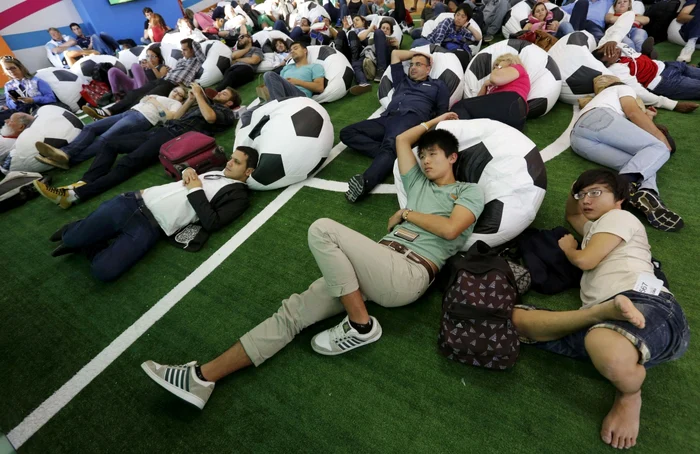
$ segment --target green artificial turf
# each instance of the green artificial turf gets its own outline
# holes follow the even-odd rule
[[[353,206],[340,194],[305,187],[24,445],[19,453],[170,452],[512,452],[517,453],[608,452],[598,436],[600,423],[612,402],[614,390],[590,364],[556,356],[525,345],[515,369],[497,373],[449,362],[436,352],[441,295],[433,289],[409,307],[389,310],[371,304],[369,311],[381,321],[385,334],[380,342],[340,357],[327,358],[313,353],[309,345],[312,335],[338,322],[338,316],[305,330],[286,348],[258,370],[250,369],[220,382],[204,412],[191,408],[151,382],[138,366],[147,359],[168,363],[209,360],[278,308],[282,298],[303,290],[320,274],[305,242],[307,227],[316,219],[328,216],[375,239],[383,235],[388,217],[398,208],[394,195],[375,195]],[[160,166],[154,166],[98,198],[64,212],[41,198],[0,216],[3,234],[0,268],[3,272],[0,320],[0,431],[7,433],[271,202],[281,191],[255,193],[250,210],[233,224],[212,236],[202,251],[188,254],[162,242],[116,283],[102,284],[90,279],[88,263],[80,257],[51,258],[48,236],[62,224],[85,216],[117,193],[169,182]],[[685,309],[691,328],[700,322],[696,298],[699,276],[695,262],[699,256],[700,186],[694,170],[700,168],[698,114],[659,113],[659,121],[669,126],[679,150],[660,172],[658,179],[664,201],[685,218],[686,228],[677,235],[647,229],[654,257],[662,261],[673,291]],[[650,370],[645,384],[641,431],[636,452],[699,453],[700,355],[693,342],[684,359]],[[569,187],[580,171],[596,166],[568,150],[547,163],[548,192],[533,226],[547,229],[563,224],[564,203]],[[571,121],[572,107],[559,103],[547,116],[528,122],[525,132],[541,149],[556,140]],[[343,126],[367,117],[379,106],[375,93],[324,104],[334,122],[336,137]],[[370,160],[347,149],[320,174],[320,178],[343,181],[366,168]],[[554,309],[576,309],[580,304],[576,290],[552,296],[529,293],[524,302]],[[52,173],[58,185],[75,181],[90,164],[84,163],[70,171]],[[664,59],[674,59],[680,47],[665,43],[658,47]],[[254,82],[241,89],[245,104],[254,99]],[[216,138],[230,150],[234,135],[232,130]]]

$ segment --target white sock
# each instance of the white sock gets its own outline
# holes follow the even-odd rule
[[[691,52],[695,50],[695,48],[697,41],[698,38],[692,38],[688,40],[686,45],[684,48],[684,50],[689,51]]]
[[[74,191],[72,190],[67,190],[66,194],[67,196],[67,200],[71,203],[75,203],[78,199]]]

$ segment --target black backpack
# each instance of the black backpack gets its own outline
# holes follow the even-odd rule
[[[92,74],[92,79],[99,82],[109,83],[108,76],[108,72],[114,65],[110,63],[98,63],[94,68]]]
[[[449,359],[474,366],[500,370],[512,367],[515,363],[519,354],[520,344],[517,332],[511,320],[513,307],[520,300],[515,278],[506,260],[495,254],[484,242],[478,241],[465,253],[460,253],[448,260],[444,269],[448,273],[447,284],[443,299],[438,344],[439,351]]]

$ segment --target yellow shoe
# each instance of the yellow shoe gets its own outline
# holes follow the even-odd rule
[[[73,203],[69,200],[68,191],[65,189],[61,189],[48,186],[39,180],[34,180],[33,184],[35,188],[39,193],[39,194],[53,202],[58,205],[63,209],[67,209],[71,207]]]
[[[78,181],[78,182],[63,186],[60,186],[56,188],[58,189],[73,190],[82,186],[86,185],[86,182],[82,181]]]

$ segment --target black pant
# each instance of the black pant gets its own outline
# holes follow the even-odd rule
[[[472,119],[485,118],[498,121],[513,127],[519,130],[523,130],[527,116],[528,105],[523,98],[518,94],[514,92],[500,92],[487,95],[464,99],[453,105],[451,111],[456,113],[460,119]]]
[[[85,200],[100,194],[135,175],[144,169],[157,162],[161,146],[176,136],[170,130],[161,127],[144,132],[139,132],[117,137],[107,142],[106,146],[97,154],[90,167],[81,179],[88,184],[75,189],[75,192],[79,199]],[[118,154],[127,154],[117,161],[116,165],[112,168]]]
[[[344,144],[366,156],[373,158],[372,164],[363,174],[365,181],[365,191],[369,191],[384,180],[392,171],[396,155],[396,150],[395,146],[396,136],[426,120],[416,113],[397,114],[384,116],[374,119],[362,121],[343,128],[340,133],[340,139]]]
[[[254,80],[257,72],[250,66],[246,64],[237,64],[228,68],[224,74],[222,81],[216,86],[216,91],[221,91],[229,87],[236,88],[241,86]]]
[[[125,112],[135,105],[144,97],[148,95],[168,96],[171,91],[177,86],[171,82],[161,78],[149,81],[145,85],[138,89],[127,92],[124,98],[107,109],[113,115]]]

